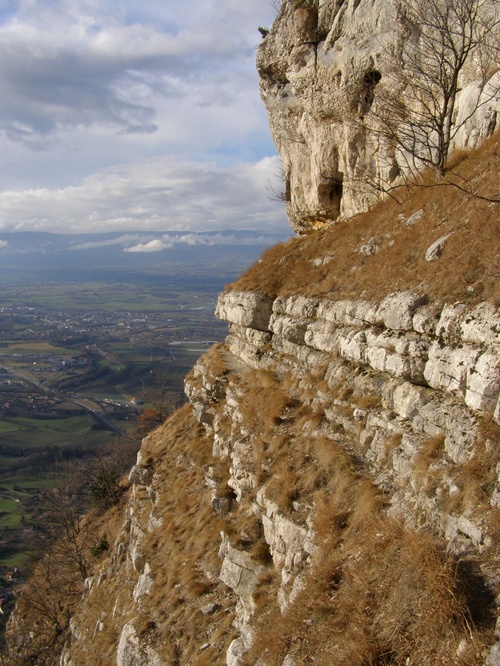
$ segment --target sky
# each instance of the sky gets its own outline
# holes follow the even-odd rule
[[[271,190],[279,190],[279,161],[269,132],[267,114],[260,98],[255,63],[256,49],[261,39],[258,26],[270,26],[276,13],[270,0],[0,0],[0,244],[3,232],[42,231],[72,234],[111,232],[166,232],[174,230],[189,233],[227,229],[253,229],[285,234],[290,232],[282,204],[272,200]]]

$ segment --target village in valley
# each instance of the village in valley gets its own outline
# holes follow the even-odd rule
[[[225,336],[227,327],[214,316],[217,294],[223,285],[223,278],[202,281],[182,280],[166,289],[160,276],[145,284],[73,283],[69,285],[48,283],[3,285],[0,292],[0,628],[14,605],[16,591],[22,584],[33,543],[45,539],[36,526],[41,514],[40,499],[49,486],[55,483],[65,465],[86,460],[113,441],[139,444],[142,434],[136,426],[142,410],[162,402],[164,414],[184,401],[183,380],[200,354]]]

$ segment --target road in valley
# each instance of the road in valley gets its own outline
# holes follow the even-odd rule
[[[117,435],[122,435],[124,434],[122,430],[116,426],[100,413],[82,402],[57,390],[49,388],[44,385],[27,374],[4,365],[0,365],[0,368],[27,383],[46,393],[49,393],[58,397],[59,398],[76,405],[88,413],[93,418],[102,424]]]

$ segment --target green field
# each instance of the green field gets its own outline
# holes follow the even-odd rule
[[[27,556],[22,547],[23,542],[18,540],[17,535],[22,534],[23,530],[29,526],[30,514],[25,507],[39,489],[51,486],[52,481],[42,478],[38,474],[32,476],[20,475],[9,478],[1,478],[0,483],[0,535],[2,539],[0,543],[0,564],[7,566],[21,566],[26,562]]]
[[[23,342],[7,341],[7,345],[2,347],[0,350],[0,354],[18,354],[27,355],[50,354],[56,356],[71,356],[75,353],[73,350],[62,347],[55,346],[45,341],[35,342]]]
[[[143,284],[118,284],[98,282],[84,282],[75,284],[41,284],[34,290],[23,288],[23,302],[30,307],[42,306],[57,309],[123,311],[143,312],[148,311],[175,313],[179,307],[177,300],[182,299],[182,307],[196,307],[200,305],[199,300],[195,297],[183,296],[178,293],[155,294],[153,288],[146,291]],[[3,302],[15,303],[16,297],[12,295],[12,289],[10,289],[10,298],[7,294]]]
[[[14,431],[18,430],[22,428],[21,424],[14,422],[15,421],[0,420],[0,437],[5,433]]]
[[[169,400],[175,405],[182,397],[184,379],[196,360],[208,347],[207,340],[222,340],[228,328],[213,317],[217,292],[222,285],[220,277],[151,275],[121,274],[122,281],[43,282],[0,285],[0,299],[3,309],[0,319],[0,365],[6,369],[1,371],[0,402],[0,564],[11,564],[20,556],[17,536],[24,532],[30,521],[29,503],[35,491],[48,485],[59,460],[86,455],[109,441],[114,435],[71,400],[76,400],[99,413],[123,431],[134,434],[136,414],[130,398],[151,405],[158,390],[156,373],[160,373]]]
[[[42,478],[38,475],[18,475],[14,477],[8,477],[0,479],[0,487],[3,491],[8,490],[14,493],[19,492],[14,490],[14,486],[21,488],[21,492],[27,490],[29,491],[41,488],[50,487],[53,482],[47,478]]]
[[[21,500],[19,499],[3,499],[0,495],[0,530],[6,530],[19,529],[21,526],[21,517],[23,514]]]
[[[22,417],[8,417],[8,420],[0,420],[0,521],[0,565],[20,565],[25,557],[22,546],[12,549],[8,544],[15,546],[18,536],[30,522],[30,514],[27,506],[34,491],[51,485],[53,481],[47,473],[59,459],[63,459],[68,455],[80,455],[84,452],[95,449],[109,441],[110,437],[109,431],[96,428],[93,422],[86,414],[50,419],[42,419]],[[11,451],[11,455],[6,455],[5,450]]]

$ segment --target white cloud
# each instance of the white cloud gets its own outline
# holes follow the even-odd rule
[[[259,96],[254,50],[261,39],[256,27],[271,23],[273,12],[269,0],[252,0],[251,4],[233,0],[190,0],[188,11],[184,0],[117,0],[113,3],[96,0],[21,0],[0,13],[0,168],[3,178],[0,187],[0,230],[41,230],[66,233],[117,231],[148,231],[244,228],[283,229],[286,224],[282,209],[268,201],[267,183],[273,176],[275,160],[265,110]]]
[[[146,243],[141,243],[131,247],[125,248],[124,252],[139,253],[157,252],[163,250],[172,248],[174,246],[170,243],[166,243],[158,239],[150,241]]]
[[[119,246],[126,252],[147,252],[168,250],[182,245],[195,246],[262,246],[281,241],[292,232],[286,229],[284,235],[282,230],[275,235],[268,233],[256,234],[252,231],[236,233],[227,232],[221,233],[194,232],[190,233],[166,233],[159,236],[155,234],[124,234],[116,237],[82,242],[78,241],[69,245],[69,249],[73,251],[83,251],[106,247]]]
[[[70,249],[75,251],[95,249],[101,247],[108,247],[116,245],[123,246],[131,245],[129,243],[137,243],[141,238],[136,234],[127,234],[118,237],[97,241],[90,241],[78,242],[70,245]]]
[[[8,241],[2,240],[0,240],[0,248],[7,247],[9,245]]]
[[[256,164],[241,164],[219,170],[214,164],[180,161],[165,157],[115,167],[88,176],[80,184],[58,189],[40,188],[0,193],[0,231],[47,231],[69,233],[98,233],[112,231],[201,231],[225,229],[264,229],[272,232],[285,230],[286,224],[283,207],[269,199],[269,183],[276,176],[278,158],[264,158]]]

